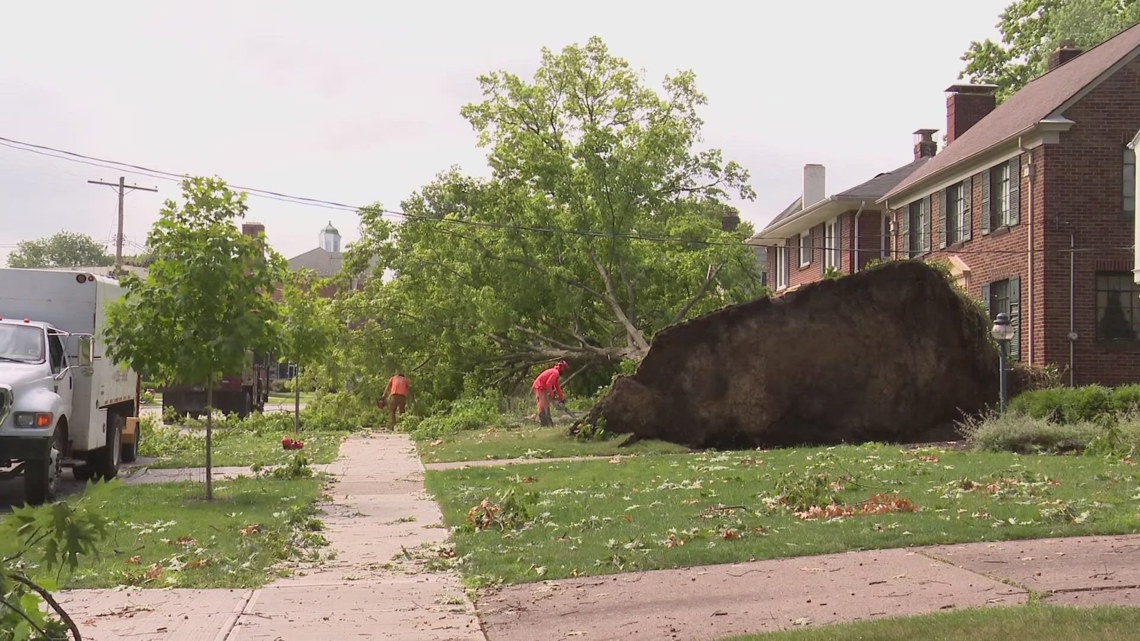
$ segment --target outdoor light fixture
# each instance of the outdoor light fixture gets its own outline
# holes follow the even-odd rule
[[[1006,408],[1007,388],[1007,375],[1006,356],[1008,345],[1014,336],[1015,328],[1011,325],[1008,314],[1003,312],[997,314],[994,320],[992,331],[992,336],[999,345],[999,394],[1000,410],[1003,414]]]

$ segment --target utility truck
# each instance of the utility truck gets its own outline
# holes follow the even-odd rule
[[[112,362],[107,355],[102,333],[107,305],[124,293],[117,280],[84,272],[0,268],[0,481],[23,476],[26,503],[39,504],[54,498],[63,468],[70,466],[77,481],[115,478],[122,460],[133,461],[139,452],[138,417],[140,383],[136,372]]]

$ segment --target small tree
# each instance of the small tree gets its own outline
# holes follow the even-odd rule
[[[114,258],[106,252],[105,247],[88,235],[80,233],[62,231],[48,238],[18,242],[17,249],[8,256],[8,267],[23,268],[109,266],[114,263]]]
[[[182,181],[183,203],[167,200],[148,236],[148,245],[154,258],[145,281],[133,275],[125,276],[126,295],[108,308],[106,332],[110,357],[167,380],[204,385],[207,391],[206,454],[206,499],[212,499],[212,444],[213,384],[221,372],[244,369],[250,350],[267,350],[278,342],[277,306],[271,298],[284,272],[284,259],[260,239],[242,234],[235,224],[247,211],[246,194],[232,191],[218,178],[190,178]]]
[[[321,283],[311,270],[304,269],[289,275],[283,291],[283,318],[280,348],[280,361],[294,363],[298,367],[293,378],[295,395],[294,432],[300,432],[300,390],[299,379],[302,369],[321,358],[330,344],[333,331],[328,302],[320,293]]]

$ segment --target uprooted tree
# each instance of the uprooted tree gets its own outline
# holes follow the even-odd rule
[[[451,169],[403,203],[404,221],[394,228],[378,209],[362,210],[363,239],[350,252],[349,268],[360,270],[371,256],[386,256],[376,270],[391,269],[389,282],[373,279],[360,295],[383,312],[375,328],[406,365],[427,362],[446,379],[432,384],[457,392],[464,372],[497,371],[499,379],[509,379],[553,358],[612,367],[625,358],[641,359],[654,332],[680,320],[762,294],[752,251],[742,242],[752,230],[746,223],[726,232],[725,217],[736,220],[728,198],[753,199],[746,171],[714,149],[698,150],[702,123],[697,111],[706,102],[689,71],[666,78],[660,93],[595,37],[584,46],[568,46],[557,54],[546,49],[532,81],[502,71],[480,77],[485,100],[462,108],[487,151],[492,177],[478,180]]]

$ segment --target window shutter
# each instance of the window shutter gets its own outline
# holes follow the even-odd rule
[[[973,191],[973,181],[972,177],[967,177],[963,183],[964,197],[963,211],[959,214],[963,221],[964,232],[963,237],[957,240],[972,240],[972,213]]]
[[[981,231],[983,235],[989,234],[991,227],[992,214],[990,208],[990,170],[988,168],[981,173],[981,201],[980,205]]]
[[[910,206],[906,204],[898,213],[897,238],[896,242],[898,255],[895,258],[905,259],[910,258],[911,249],[910,244]]]
[[[835,268],[841,273],[843,273],[843,245],[842,241],[843,237],[843,215],[836,218],[834,226],[835,231],[834,244]]]
[[[932,231],[931,216],[931,196],[923,197],[921,208],[921,239],[920,239],[922,251],[927,254],[931,249],[931,235]]]
[[[1019,360],[1020,352],[1020,331],[1021,327],[1020,316],[1020,278],[1013,277],[1008,280],[1009,286],[1009,308],[1010,323],[1015,329],[1013,337],[1010,343],[1009,356],[1011,360]]]
[[[987,313],[991,320],[994,315],[991,309],[990,286],[988,283],[981,286],[981,300]]]
[[[1010,176],[1009,185],[1010,192],[1009,197],[1010,207],[1009,226],[1019,225],[1020,205],[1020,157],[1015,157],[1009,161],[1009,172]]]
[[[949,188],[940,191],[940,209],[939,218],[941,222],[941,236],[939,245],[940,249],[945,249],[948,243],[949,233],[951,226],[948,214]]]

